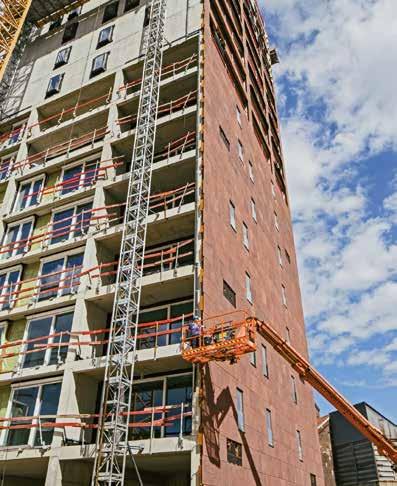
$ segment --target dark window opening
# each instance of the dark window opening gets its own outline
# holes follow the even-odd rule
[[[119,2],[118,1],[109,4],[105,7],[104,12],[102,23],[105,23],[117,17],[118,11]]]
[[[227,439],[227,461],[232,464],[239,465],[237,466],[242,466],[242,444],[241,444],[230,439]]]
[[[226,281],[223,281],[223,293],[226,299],[230,302],[233,307],[236,307],[236,294],[232,288],[230,287]]]
[[[56,29],[62,25],[63,17],[63,15],[52,22],[51,23],[49,27],[49,31],[52,31]]]
[[[219,126],[219,128],[220,136],[228,150],[229,152],[230,150],[230,142],[221,126]]]
[[[140,0],[126,0],[124,12],[127,12],[139,6],[140,2]]]
[[[46,98],[47,98],[54,95],[59,93],[61,89],[64,77],[64,74],[59,74],[57,75],[52,77],[49,82],[46,93]]]
[[[92,77],[96,76],[106,71],[108,55],[108,53],[104,53],[94,58],[92,65],[91,76]]]
[[[104,46],[112,42],[113,38],[114,25],[105,28],[100,31],[98,39],[97,48],[103,47]]]
[[[285,250],[285,255],[288,262],[289,263],[291,263],[291,259],[289,254],[287,250]]]
[[[81,12],[81,8],[83,7],[79,7],[74,9],[68,14],[67,21],[70,21],[79,16]]]
[[[310,486],[317,486],[317,482],[316,477],[314,474],[310,474]]]
[[[65,28],[62,40],[62,43],[65,43],[70,41],[74,39],[76,36],[77,31],[78,27],[78,22],[74,22],[72,23],[67,25]]]
[[[150,22],[150,15],[151,9],[150,7],[146,7],[144,21],[143,26],[144,28],[148,26]]]
[[[71,50],[71,46],[65,48],[58,52],[55,62],[54,66],[54,70],[62,66],[67,64],[69,62]]]

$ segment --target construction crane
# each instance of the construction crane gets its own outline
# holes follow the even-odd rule
[[[280,356],[284,358],[299,375],[301,379],[307,382],[340,412],[347,421],[352,425],[375,446],[380,454],[386,457],[397,467],[397,447],[375,427],[328,382],[315,368],[267,323],[254,317],[245,317],[238,319],[226,315],[210,319],[211,323],[207,324],[208,320],[201,322],[200,333],[192,335],[184,334],[183,338],[182,357],[189,362],[203,364],[213,361],[228,361],[233,364],[237,362],[241,356],[256,350],[256,334],[262,336],[275,350]]]

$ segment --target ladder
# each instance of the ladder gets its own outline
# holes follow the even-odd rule
[[[96,454],[92,482],[92,486],[124,486],[128,445],[129,415],[135,362],[143,264],[148,214],[160,86],[164,35],[165,14],[167,0],[151,0],[149,25],[137,122],[126,206],[118,272],[117,276],[109,345],[108,349],[96,446]]]

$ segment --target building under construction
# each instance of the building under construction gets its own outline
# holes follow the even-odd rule
[[[307,349],[272,73],[278,54],[270,49],[259,7],[254,0],[141,0],[34,1],[3,2],[3,9],[19,8],[20,23],[10,22],[8,45],[2,32],[3,65],[8,61],[1,88],[0,155],[1,244],[0,251],[0,482],[1,486],[148,485],[221,485],[324,486],[311,383],[322,391],[329,389],[306,363]],[[249,319],[253,315],[272,324],[274,332]]]

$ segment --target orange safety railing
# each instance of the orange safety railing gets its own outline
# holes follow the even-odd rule
[[[197,90],[194,90],[183,96],[179,98],[163,103],[158,106],[158,117],[169,115],[185,109],[197,103]],[[128,115],[124,117],[118,119],[116,123],[120,126],[123,126],[129,124],[129,129],[134,128],[137,120],[137,114],[132,115]]]
[[[166,212],[167,211],[175,208],[179,208],[188,201],[194,201],[195,189],[195,182],[189,183],[176,189],[168,191],[161,193],[154,194],[150,196],[149,204],[149,208],[150,212],[157,213],[162,211]]]
[[[162,71],[161,73],[163,78],[176,75],[185,70],[186,71],[193,65],[197,62],[197,54],[193,54],[189,58],[179,61],[173,63],[162,67]],[[119,87],[118,92],[119,94],[124,91],[126,95],[129,89],[141,85],[142,78],[138,78]]]
[[[188,131],[185,135],[177,139],[173,140],[160,149],[162,150],[155,153],[154,157],[154,161],[157,161],[165,159],[168,160],[168,159],[177,155],[181,155],[187,151],[194,149],[196,146],[196,132],[192,131]]]

